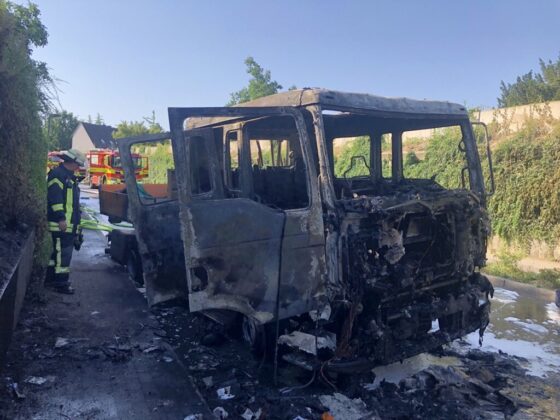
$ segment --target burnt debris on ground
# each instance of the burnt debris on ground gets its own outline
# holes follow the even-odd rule
[[[129,365],[157,364],[175,369],[179,366],[192,377],[210,410],[216,418],[271,419],[302,419],[429,418],[513,418],[525,415],[542,418],[553,418],[558,408],[557,392],[560,387],[560,376],[551,376],[546,380],[526,375],[516,358],[503,354],[471,350],[459,353],[449,349],[442,349],[438,355],[458,359],[455,365],[436,364],[403,379],[398,383],[375,380],[374,374],[370,372],[350,376],[313,373],[280,361],[276,385],[274,381],[274,362],[267,358],[255,357],[233,328],[225,328],[202,315],[190,313],[185,305],[161,305],[153,309],[145,322],[104,341],[72,335],[71,329],[50,312],[48,303],[34,301],[25,308],[9,354],[10,364],[3,370],[0,394],[1,418],[21,418],[22,406],[26,406],[25,413],[43,413],[41,394],[66,392],[63,383],[70,380],[79,381],[92,370],[116,383],[122,369]],[[86,415],[91,419],[105,418],[109,413],[91,405],[73,410],[67,405],[60,409],[61,413]],[[153,403],[153,419],[164,412],[173,401],[164,399]],[[185,412],[185,418],[213,418],[196,416],[201,411],[193,408],[192,413]],[[93,319],[100,314],[90,310],[89,314]],[[111,391],[105,387],[99,391],[106,394]],[[66,302],[64,306],[71,310],[73,304]]]
[[[159,306],[154,311],[165,332],[165,338],[174,348],[179,357],[192,376],[211,409],[224,410],[232,418],[256,419],[260,418],[299,419],[314,419],[329,418],[325,412],[337,418],[509,418],[521,413],[553,418],[549,409],[559,403],[555,396],[560,384],[560,376],[546,380],[528,375],[515,358],[501,353],[488,353],[473,349],[462,354],[447,348],[441,350],[437,355],[458,358],[458,366],[434,365],[402,380],[397,384],[384,381],[374,387],[374,375],[370,372],[348,376],[312,373],[285,363],[279,365],[278,384],[274,384],[273,361],[257,357],[239,340],[237,331],[230,328],[226,331],[214,322],[200,315],[189,313],[186,306]]]

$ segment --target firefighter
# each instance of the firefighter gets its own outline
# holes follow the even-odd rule
[[[46,285],[53,288],[56,292],[67,294],[73,294],[74,290],[70,285],[69,277],[71,260],[73,248],[79,249],[81,242],[80,219],[81,221],[79,198],[79,181],[75,174],[79,167],[85,165],[85,154],[75,149],[70,149],[59,154],[63,161],[49,172],[47,178],[47,186],[48,190],[47,197],[48,207],[47,212],[48,228],[51,233],[53,248],[47,272]]]

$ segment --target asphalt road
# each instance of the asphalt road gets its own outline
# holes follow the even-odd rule
[[[7,358],[7,363],[0,376],[0,419],[180,419],[200,413],[211,419],[211,413],[190,379],[189,375],[171,347],[162,338],[160,325],[149,309],[145,299],[128,278],[124,269],[111,260],[105,253],[106,239],[99,231],[86,231],[82,249],[74,254],[71,266],[71,280],[76,292],[73,296],[61,295],[49,290],[39,295],[28,294]]]

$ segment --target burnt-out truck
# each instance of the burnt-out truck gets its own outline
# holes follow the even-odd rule
[[[134,226],[148,300],[152,304],[176,298],[186,298],[191,312],[201,312],[222,322],[241,320],[243,335],[255,348],[265,344],[268,330],[282,349],[296,350],[284,358],[302,366],[317,366],[318,358],[327,369],[349,371],[395,361],[435,348],[474,331],[483,332],[489,321],[491,284],[478,270],[485,265],[486,244],[490,229],[485,203],[493,188],[489,148],[476,140],[466,107],[451,103],[338,92],[321,89],[302,89],[277,94],[232,107],[210,108],[169,108],[170,134],[141,136],[118,141],[125,172],[128,214]],[[416,179],[402,152],[410,145],[417,145],[430,136],[457,135],[453,156],[458,169],[446,188],[437,182],[438,174]],[[149,157],[165,150],[173,155],[163,187],[143,186],[134,176],[133,153],[141,149]],[[420,152],[414,162],[422,161]]]

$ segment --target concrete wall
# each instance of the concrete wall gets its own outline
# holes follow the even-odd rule
[[[72,140],[72,147],[85,153],[95,148],[90,138],[82,124],[80,123],[73,133]]]
[[[6,283],[0,284],[0,369],[3,364],[5,353],[7,350],[14,330],[17,324],[28,284],[32,273],[34,245],[35,241],[35,236],[33,231],[31,231],[24,244],[21,250],[20,256],[13,269],[12,274]]]
[[[541,103],[503,108],[497,108],[482,110],[474,114],[474,120],[488,124],[495,122],[502,124],[506,123],[509,124],[509,129],[513,132],[520,130],[528,118],[534,117],[538,117],[543,115],[547,115],[560,120],[560,101],[553,101],[548,103]]]
[[[510,132],[515,132],[520,130],[528,118],[546,115],[560,120],[560,101],[553,101],[548,103],[540,103],[504,108],[493,108],[479,111],[474,114],[472,120],[482,122],[488,124],[495,122],[502,124],[506,123]],[[437,129],[427,129],[403,133],[403,141],[413,138],[427,139],[433,136]]]

